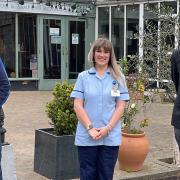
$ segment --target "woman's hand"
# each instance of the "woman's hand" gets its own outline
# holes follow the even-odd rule
[[[99,135],[99,130],[95,128],[91,128],[93,129],[88,130],[88,132],[92,139],[96,140],[96,137],[100,136]]]
[[[96,140],[98,140],[108,135],[109,133],[109,128],[106,126],[102,127],[97,129],[98,133],[98,134],[95,139]]]

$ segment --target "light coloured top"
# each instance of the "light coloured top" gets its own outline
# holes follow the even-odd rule
[[[113,85],[114,80],[110,74],[109,69],[105,72],[104,77],[100,77],[97,73],[96,70],[93,66],[91,69],[81,72],[79,75],[74,88],[70,96],[73,98],[84,99],[84,108],[94,127],[99,128],[107,125],[111,118],[116,106],[116,101],[121,100],[129,100],[129,94],[127,89],[118,83],[118,88],[120,91],[120,97],[112,97],[111,92]],[[92,139],[88,133],[86,129],[80,121],[78,121],[75,140],[75,145],[82,146],[94,146],[99,145],[116,146],[121,144],[121,125],[120,120],[116,125],[109,134],[109,135],[97,141]]]

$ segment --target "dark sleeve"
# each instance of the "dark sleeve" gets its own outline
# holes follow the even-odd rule
[[[0,57],[0,108],[1,108],[3,104],[4,104],[8,97],[10,92],[10,82],[9,82],[7,74],[5,68],[1,59]]]
[[[174,83],[176,90],[176,92],[178,92],[179,78],[179,73],[177,68],[178,66],[177,61],[179,57],[180,59],[180,50],[175,50],[177,51],[174,51],[171,57],[171,76],[172,80]]]

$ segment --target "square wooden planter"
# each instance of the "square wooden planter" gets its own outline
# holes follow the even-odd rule
[[[78,160],[77,149],[75,145],[74,144],[74,135],[62,136],[56,136],[52,134],[53,129],[52,128],[48,128],[46,129],[41,129],[35,130],[35,142],[34,163],[34,171],[50,179],[59,180],[78,178],[79,176],[79,165]]]

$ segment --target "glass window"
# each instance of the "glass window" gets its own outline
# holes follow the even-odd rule
[[[129,73],[133,73],[136,71],[137,61],[136,63],[133,57],[132,59],[133,55],[134,55],[138,54],[139,50],[139,41],[137,37],[137,35],[139,31],[139,5],[128,5],[127,8],[127,15],[126,13],[127,19],[127,45],[126,43],[127,54],[129,69]]]
[[[0,55],[4,63],[8,76],[8,77],[13,78],[17,77],[16,76],[15,67],[15,14],[9,13],[0,13]]]
[[[138,38],[137,40],[136,35],[139,31],[139,5],[128,5],[127,8],[127,55],[133,55],[138,53]]]
[[[115,53],[117,60],[123,57],[124,55],[124,6],[115,6],[117,7],[112,7],[112,35],[111,39],[114,47]]]
[[[61,36],[61,20],[49,19],[44,19],[43,24],[43,42],[44,60],[44,78],[47,79],[60,79],[61,77]]]
[[[36,33],[36,17],[35,15],[23,14],[18,16],[18,20],[19,24],[18,29],[19,29],[18,36],[18,48],[19,72],[19,77],[37,77],[37,58]]]
[[[98,9],[98,35],[101,36],[108,38],[109,38],[109,7],[101,7],[99,8]]]
[[[158,4],[156,3],[148,4],[147,2],[144,7],[144,35],[143,52],[144,56],[143,57],[143,61],[146,65],[146,68],[147,72],[150,76],[152,78],[156,79],[157,75],[157,63],[159,54],[157,53],[158,51],[158,23],[155,12],[154,12],[156,8],[157,10]]]
[[[69,78],[72,79],[76,79],[78,75],[79,72],[83,71],[85,63],[84,61],[85,59],[85,22],[79,21],[70,21],[69,24],[70,32],[69,37],[70,42],[69,43],[70,47],[69,62]],[[73,38],[77,36],[78,38],[78,42],[74,41]]]
[[[161,7],[167,7],[172,9],[174,15],[175,14],[177,13],[177,1],[168,1],[166,2],[162,2],[160,3]]]
[[[162,69],[169,69],[170,67],[169,57],[168,55],[174,48],[175,36],[174,38],[175,26],[175,22],[176,20],[171,17],[172,15],[169,10],[169,6],[163,6],[161,5],[160,13],[167,16],[163,16],[157,20],[154,9],[157,8],[157,3],[155,4],[151,4],[150,7],[147,3],[145,6],[144,13],[145,23],[144,40],[143,38],[144,44],[143,48],[144,52],[144,63],[146,63],[148,68],[148,72],[151,78],[156,79],[162,80],[163,79],[169,79],[169,73],[168,73]],[[158,26],[158,21],[159,19],[159,24]],[[168,12],[168,17],[167,15]]]

